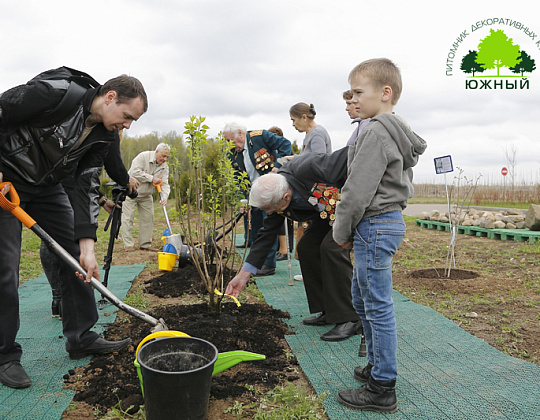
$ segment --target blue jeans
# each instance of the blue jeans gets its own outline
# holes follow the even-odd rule
[[[376,216],[362,219],[355,229],[354,236],[354,252],[355,264],[352,285],[352,301],[355,309],[362,321],[368,352],[368,362],[373,365],[371,374],[376,381],[388,381],[397,378],[397,334],[392,293],[392,270],[393,256],[397,250],[405,234],[405,224],[400,211],[393,211]]]

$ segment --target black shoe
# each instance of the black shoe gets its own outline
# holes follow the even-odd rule
[[[276,254],[276,261],[283,261],[288,259],[287,256],[287,254],[282,254],[278,251]]]
[[[236,248],[239,248],[243,249],[247,247],[250,247],[250,244],[247,244],[246,243],[239,245],[235,245]]]
[[[346,340],[352,336],[357,335],[359,327],[360,321],[350,322],[340,323],[326,333],[321,335],[320,338],[325,341],[330,341],[334,342]]]
[[[320,314],[308,317],[303,320],[303,324],[313,326],[319,326],[328,325],[325,314],[326,313],[322,312]]]
[[[21,365],[19,361],[12,361],[0,365],[0,382],[5,385],[12,388],[19,389],[26,388],[31,385],[31,381],[24,369]]]
[[[61,319],[61,299],[59,298],[53,298],[51,307],[52,315],[53,318],[57,318]]]
[[[263,265],[261,269],[258,269],[255,276],[269,276],[275,274],[275,269],[274,267],[270,267],[266,265]]]
[[[342,404],[353,409],[371,411],[383,413],[393,413],[397,411],[398,406],[395,391],[395,380],[383,382],[375,381],[370,375],[368,382],[358,389],[343,389],[338,392],[338,401]]]
[[[355,379],[363,383],[367,383],[369,379],[371,376],[371,371],[373,367],[373,365],[369,363],[368,363],[365,367],[359,366],[354,369],[354,373],[353,375]]]
[[[100,337],[98,337],[94,342],[85,348],[69,352],[69,358],[75,360],[80,359],[90,355],[99,354],[106,354],[121,350],[127,346],[131,342],[130,338],[119,341],[108,341]]]

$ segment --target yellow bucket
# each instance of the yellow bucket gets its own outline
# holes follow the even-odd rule
[[[160,252],[158,254],[158,262],[159,270],[166,271],[171,271],[175,264],[178,255],[174,253]]]

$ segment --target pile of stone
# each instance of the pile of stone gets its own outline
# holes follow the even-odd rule
[[[436,210],[429,213],[424,211],[419,218],[423,220],[427,220],[448,223],[451,217],[453,222],[459,221],[459,226],[475,226],[488,229],[524,229],[530,227],[526,225],[526,211],[515,210],[485,211],[471,208],[469,209],[458,209],[451,211],[450,215],[446,212],[442,213]]]

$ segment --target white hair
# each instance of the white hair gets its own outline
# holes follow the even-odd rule
[[[223,133],[232,133],[236,135],[240,132],[246,134],[247,130],[246,126],[236,122],[232,122],[226,124],[223,130]]]
[[[287,180],[283,175],[276,173],[269,173],[259,177],[253,182],[249,197],[249,204],[255,207],[264,208],[271,207],[281,204],[284,194],[288,191],[289,187]]]
[[[161,151],[165,151],[166,150],[170,152],[170,146],[167,144],[163,142],[162,142],[158,144],[155,150],[155,152]]]

